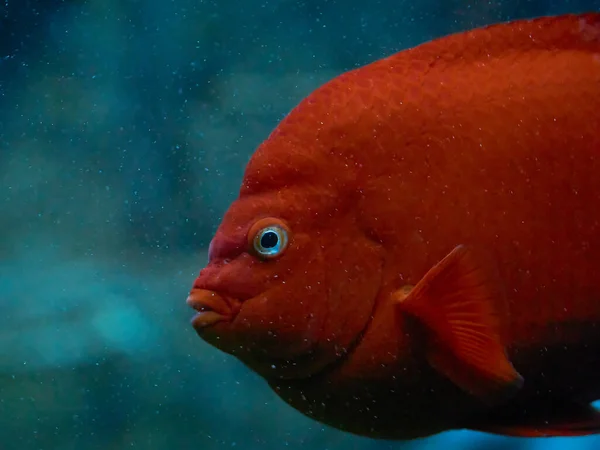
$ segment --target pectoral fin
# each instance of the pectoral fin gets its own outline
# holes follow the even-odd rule
[[[498,301],[497,281],[479,264],[466,247],[458,246],[426,274],[409,293],[399,290],[397,294],[401,311],[414,317],[424,328],[427,341],[427,358],[430,364],[464,390],[492,404],[505,399],[515,393],[523,385],[523,379],[508,360],[499,331],[499,316],[495,306]]]

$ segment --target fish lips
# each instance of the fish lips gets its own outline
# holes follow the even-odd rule
[[[231,322],[240,310],[240,301],[223,296],[212,290],[193,288],[186,301],[188,305],[197,311],[196,315],[192,318],[191,323],[197,332],[209,327],[213,326],[220,322]]]

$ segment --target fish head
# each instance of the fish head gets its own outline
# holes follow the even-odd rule
[[[303,186],[237,198],[226,213],[210,245],[208,263],[195,281],[187,301],[198,312],[191,323],[202,339],[225,352],[234,355],[266,379],[291,379],[308,377],[343,358],[359,340],[372,315],[380,284],[383,259],[380,248],[361,231],[352,215],[352,209],[343,206],[338,195],[313,187]]]

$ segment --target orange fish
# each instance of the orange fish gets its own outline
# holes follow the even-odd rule
[[[223,218],[209,249],[209,262],[194,283],[187,303],[198,311],[192,324],[205,341],[238,358],[263,377],[283,400],[313,419],[345,431],[374,438],[409,439],[461,428],[518,436],[562,436],[600,433],[600,414],[589,405],[600,396],[600,13],[521,20],[487,27],[438,39],[343,74],[308,95],[281,123],[253,155],[247,167],[239,195]]]

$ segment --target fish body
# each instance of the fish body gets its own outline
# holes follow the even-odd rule
[[[199,311],[193,325],[204,340],[239,359],[263,376],[281,398],[308,416],[342,430],[375,438],[412,439],[459,427],[517,436],[589,435],[600,431],[600,417],[588,404],[600,397],[600,188],[600,13],[512,21],[441,38],[345,73],[323,85],[301,102],[259,147],[248,163],[239,196],[228,210],[211,243],[209,263],[196,280],[187,302]]]

